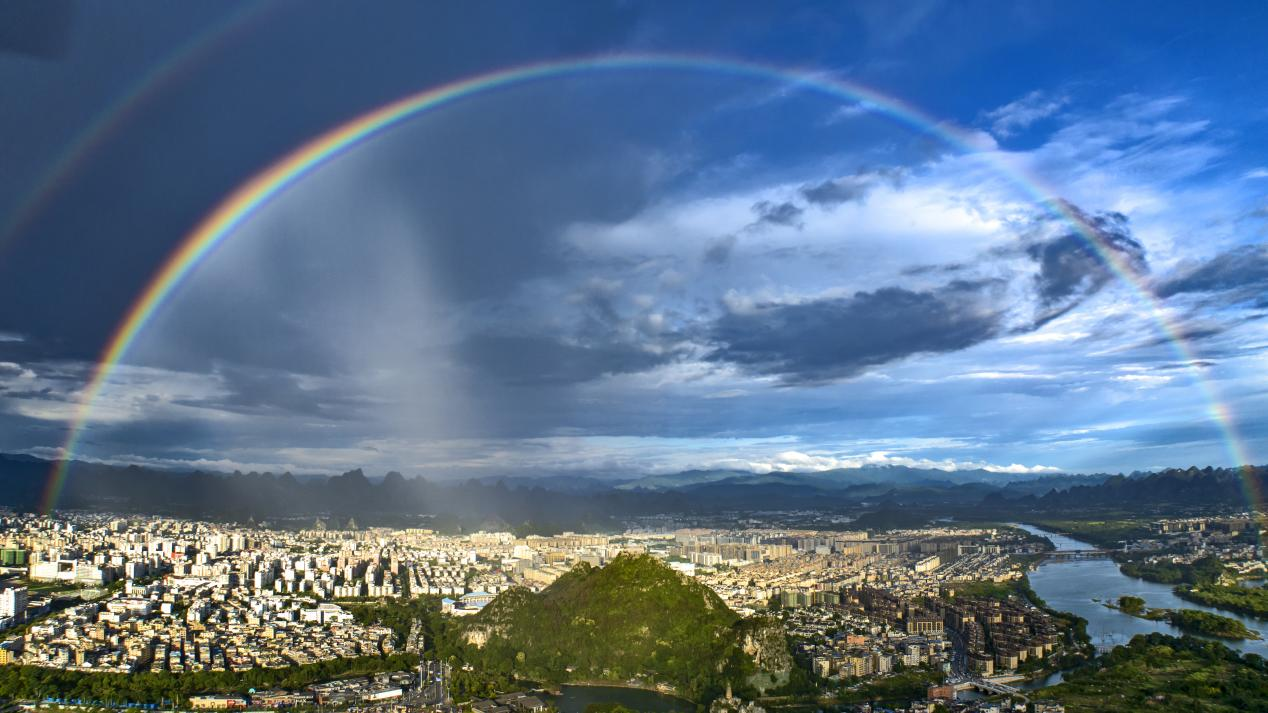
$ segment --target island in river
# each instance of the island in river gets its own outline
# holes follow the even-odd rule
[[[1258,640],[1262,638],[1258,631],[1251,629],[1240,621],[1229,617],[1202,611],[1187,609],[1146,608],[1143,598],[1126,595],[1119,598],[1117,604],[1107,602],[1105,606],[1149,621],[1165,621],[1188,633],[1230,640]]]
[[[1051,609],[1073,613],[1087,621],[1087,633],[1098,650],[1107,651],[1117,645],[1125,645],[1136,635],[1156,632],[1177,636],[1187,633],[1168,621],[1147,620],[1103,606],[1101,602],[1115,602],[1123,595],[1140,597],[1154,607],[1176,610],[1195,609],[1218,615],[1225,613],[1201,604],[1194,605],[1181,598],[1171,585],[1154,583],[1124,575],[1115,562],[1107,556],[1103,558],[1044,561],[1028,575],[1029,584]],[[1095,549],[1092,544],[1028,525],[1017,525],[1033,534],[1047,537],[1059,551]],[[1260,639],[1225,640],[1229,646],[1244,653],[1253,653],[1268,657],[1268,641]],[[1263,624],[1251,618],[1238,615],[1228,617],[1240,621],[1247,629],[1254,630]],[[1242,587],[1247,591],[1261,591],[1248,587]]]

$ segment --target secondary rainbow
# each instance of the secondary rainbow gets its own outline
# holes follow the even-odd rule
[[[218,50],[233,37],[255,25],[275,8],[280,7],[279,3],[252,2],[247,4],[196,34],[171,53],[165,60],[157,63],[113,101],[73,138],[49,166],[32,184],[31,188],[18,202],[0,232],[0,251],[5,248],[31,225],[94,154],[152,98],[177,82],[187,71]]]
[[[931,117],[903,101],[858,84],[815,73],[736,60],[674,54],[625,54],[597,56],[521,66],[488,73],[413,94],[361,115],[304,144],[244,183],[205,217],[167,259],[118,325],[81,397],[58,462],[47,483],[42,504],[46,513],[54,508],[98,396],[138,335],[188,274],[251,216],[308,174],[368,140],[413,117],[471,97],[515,85],[586,73],[639,70],[714,72],[776,82],[861,104],[873,113],[884,115],[969,153],[978,153],[1055,217],[1067,222],[1117,277],[1139,296],[1179,357],[1191,369],[1234,466],[1251,462],[1237,433],[1234,420],[1196,364],[1196,358],[1183,333],[1141,276],[1101,235],[1100,231],[1035,177],[1010,164],[1003,153],[979,148],[972,134]],[[1243,489],[1253,507],[1264,502],[1251,477],[1243,477]]]

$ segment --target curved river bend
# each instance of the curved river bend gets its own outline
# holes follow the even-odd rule
[[[1101,602],[1116,602],[1119,597],[1129,595],[1144,599],[1147,607],[1175,609],[1185,608],[1209,612],[1239,620],[1247,627],[1268,636],[1268,622],[1182,600],[1173,593],[1171,585],[1153,583],[1129,577],[1121,573],[1116,563],[1107,558],[1099,559],[1045,562],[1028,574],[1032,588],[1052,609],[1073,613],[1088,621],[1088,632],[1093,644],[1102,650],[1127,643],[1137,634],[1160,632],[1178,636],[1184,632],[1166,622],[1141,619],[1104,606]],[[1049,538],[1059,551],[1095,549],[1093,545],[1028,525],[1016,524],[1020,529]],[[1268,657],[1268,641],[1232,641],[1215,639],[1237,650]]]
[[[1116,602],[1120,596],[1131,595],[1143,598],[1149,607],[1178,609],[1185,608],[1201,610],[1238,619],[1249,628],[1268,635],[1268,622],[1187,602],[1175,596],[1170,585],[1152,583],[1122,575],[1113,560],[1099,559],[1045,562],[1028,574],[1032,588],[1053,609],[1072,613],[1086,620],[1088,633],[1094,645],[1103,650],[1127,643],[1136,634],[1160,632],[1179,636],[1184,632],[1166,622],[1141,619],[1104,606],[1101,602]],[[583,713],[591,703],[619,703],[633,710],[661,713],[694,713],[695,707],[688,701],[648,690],[618,687],[564,685],[561,695],[552,698],[561,713]],[[1050,539],[1058,551],[1096,549],[1093,545],[1029,525],[1015,524],[1019,528]],[[1268,641],[1220,641],[1232,648],[1268,657]],[[1057,672],[1043,678],[1016,684],[1021,688],[1031,690],[1060,682],[1063,673]],[[961,694],[962,699],[970,699],[978,696]]]

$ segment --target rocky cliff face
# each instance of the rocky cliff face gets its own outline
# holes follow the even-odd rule
[[[744,653],[751,658],[758,669],[756,673],[749,677],[748,683],[763,693],[788,682],[794,664],[785,629],[779,621],[771,617],[756,617],[739,623],[739,643]]]
[[[525,616],[532,617],[540,616],[540,603],[531,591],[523,587],[514,587],[501,594],[478,615],[466,621],[461,628],[462,639],[469,645],[482,649],[492,638],[505,637],[514,625],[517,618]]]

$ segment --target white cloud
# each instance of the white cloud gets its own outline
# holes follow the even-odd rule
[[[1260,167],[1247,171],[1242,177],[1249,180],[1268,178],[1268,168]]]
[[[959,374],[952,378],[975,380],[995,380],[1024,379],[1047,380],[1056,379],[1059,375],[1048,373],[1038,373],[1019,371],[978,371]]]
[[[0,361],[0,378],[9,377],[26,380],[35,379],[36,373],[30,369],[14,362]]]
[[[876,111],[877,107],[865,101],[862,101],[854,103],[841,105],[832,111],[823,121],[823,125],[832,125],[841,123],[856,118],[870,114]]]
[[[1050,96],[1040,91],[1036,90],[1014,101],[992,110],[985,115],[990,122],[992,130],[997,137],[1006,138],[1027,128],[1036,122],[1054,115],[1068,103],[1069,98],[1065,96]]]
[[[853,469],[871,466],[902,466],[914,468],[941,470],[951,472],[977,469],[1000,473],[1052,473],[1063,472],[1060,468],[1043,465],[1026,466],[1018,464],[1000,465],[978,461],[959,461],[951,459],[933,459],[896,455],[881,451],[855,455],[815,454],[791,450],[777,453],[765,459],[723,459],[714,463],[714,467],[740,468],[757,473],[784,472],[811,472],[841,469]]]
[[[189,458],[167,457],[158,457],[128,453],[124,453],[109,457],[102,458],[81,454],[75,454],[75,460],[90,463],[119,466],[137,465],[164,470],[188,471],[197,470],[208,472],[228,473],[232,471],[313,474],[333,474],[333,471],[310,471],[297,464],[275,461],[249,462],[219,457],[194,456]],[[54,460],[64,457],[66,450],[60,447],[37,447],[23,451],[36,457]]]
[[[1150,388],[1164,385],[1172,381],[1173,377],[1167,375],[1147,374],[1135,373],[1133,374],[1126,374],[1112,377],[1113,381],[1125,383],[1134,384],[1141,388]]]
[[[1064,343],[1070,343],[1090,336],[1090,332],[1076,331],[1065,332],[1058,330],[1041,330],[1031,333],[1018,335],[1001,339],[1002,343],[1030,345],[1042,345]]]

